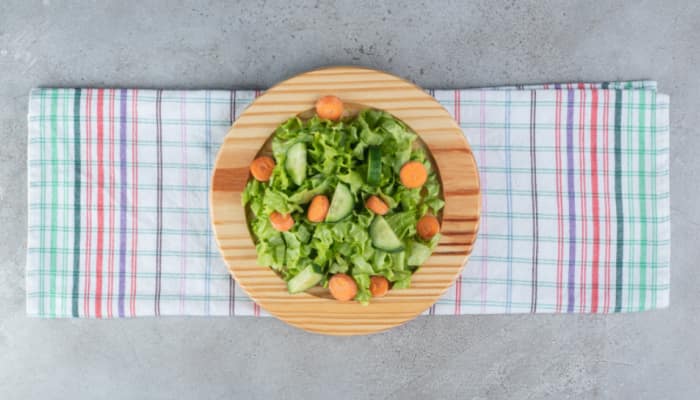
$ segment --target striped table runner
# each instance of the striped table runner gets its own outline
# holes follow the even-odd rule
[[[599,313],[641,311],[669,305],[670,244],[668,96],[657,93],[654,81],[616,83],[521,86],[475,90],[435,90],[430,92],[453,114],[471,143],[480,170],[483,193],[482,220],[476,247],[461,278],[426,314],[519,313]],[[31,316],[108,318],[163,315],[265,315],[228,276],[212,236],[207,206],[209,175],[217,150],[233,120],[260,93],[255,91],[183,91],[120,89],[34,89],[29,101],[29,216],[26,278],[27,312]]]

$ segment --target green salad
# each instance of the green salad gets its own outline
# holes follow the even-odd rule
[[[350,294],[358,303],[367,304],[372,297],[374,278],[384,279],[392,289],[409,288],[412,275],[428,258],[439,241],[438,231],[425,235],[417,233],[418,221],[425,216],[437,216],[444,205],[439,180],[424,149],[416,144],[417,135],[389,113],[367,108],[354,117],[335,121],[315,116],[307,120],[292,117],[277,128],[271,142],[272,154],[257,165],[242,195],[242,203],[248,207],[250,229],[254,236],[259,264],[269,266],[286,281],[290,293],[298,293],[318,285],[327,287],[334,275],[352,278],[356,287]],[[419,187],[402,183],[404,165],[422,163],[426,176]],[[349,300],[336,295],[331,281],[331,293],[341,300]]]

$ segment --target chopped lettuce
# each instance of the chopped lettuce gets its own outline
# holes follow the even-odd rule
[[[272,154],[277,163],[268,182],[249,181],[242,195],[242,202],[248,209],[250,227],[255,239],[259,265],[269,265],[287,282],[311,263],[318,265],[325,276],[320,283],[325,285],[330,276],[337,273],[346,273],[353,277],[359,289],[355,301],[366,304],[371,300],[370,277],[374,275],[384,276],[391,282],[394,289],[409,287],[412,274],[434,249],[439,238],[426,242],[416,236],[416,222],[427,213],[438,214],[444,206],[439,180],[425,151],[416,144],[417,135],[401,122],[385,112],[370,109],[360,112],[356,118],[335,122],[314,117],[308,120],[292,118],[277,127],[272,142]],[[305,207],[315,195],[324,194],[330,198],[339,182],[346,184],[355,196],[355,207],[350,216],[338,222],[311,223],[305,216]],[[406,245],[402,252],[390,253],[374,248],[368,230],[374,216],[364,205],[366,198],[373,194],[385,201],[392,211],[384,217],[399,239]],[[284,166],[287,150],[297,142],[307,143],[307,178],[299,185],[294,185]],[[397,171],[410,159],[423,162],[429,172],[428,182],[420,189],[409,189],[400,184]],[[367,174],[367,152],[370,145],[379,146],[382,154],[381,177],[378,186],[368,185],[365,181]],[[295,224],[290,231],[281,233],[275,230],[267,217],[274,211],[292,214]]]

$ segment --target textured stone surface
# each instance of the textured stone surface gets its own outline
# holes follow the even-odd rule
[[[0,398],[289,398],[323,399],[398,398],[554,398],[654,398],[687,399],[700,397],[700,341],[699,270],[694,263],[700,259],[699,163],[700,89],[700,3],[693,1],[513,1],[337,2],[268,1],[262,6],[216,2],[150,1],[78,2],[5,0],[0,3],[0,315]],[[661,90],[671,95],[673,263],[671,307],[666,311],[610,316],[474,316],[422,318],[387,333],[360,338],[334,338],[306,334],[273,319],[173,318],[112,321],[27,319],[24,314],[24,276],[26,220],[26,110],[29,88],[37,86],[106,86],[182,88],[263,88],[306,69],[335,64],[353,64],[380,68],[405,77],[425,87],[464,87],[533,82],[649,78],[658,80]]]

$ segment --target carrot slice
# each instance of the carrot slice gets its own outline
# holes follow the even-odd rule
[[[312,200],[308,208],[307,215],[308,219],[313,222],[322,222],[326,217],[326,215],[329,209],[329,202],[328,198],[324,195],[316,195]]]
[[[388,213],[389,209],[388,205],[382,200],[378,196],[372,195],[367,199],[365,204],[367,208],[376,214],[380,215],[384,215]]]
[[[389,288],[389,282],[385,277],[381,276],[372,276],[370,279],[370,290],[373,297],[383,297],[388,292]]]
[[[422,186],[426,181],[428,176],[427,171],[423,164],[417,161],[410,161],[403,165],[400,171],[400,178],[403,185],[411,189],[418,188]]]
[[[339,119],[342,115],[344,109],[342,101],[337,97],[333,96],[325,96],[318,99],[316,103],[316,111],[319,117],[323,119],[335,120]]]
[[[294,224],[294,220],[290,214],[283,214],[275,211],[269,215],[269,219],[273,227],[277,230],[281,232],[285,232],[292,228]]]
[[[418,222],[416,227],[418,235],[424,240],[428,240],[435,236],[440,230],[439,220],[434,216],[429,214],[420,218]]]
[[[251,163],[250,167],[250,171],[254,178],[259,181],[264,182],[268,181],[276,164],[274,160],[270,157],[266,156],[262,156],[257,158]]]
[[[332,276],[330,280],[328,286],[333,297],[340,301],[347,301],[351,300],[356,296],[357,292],[357,286],[353,278],[345,274],[340,273]]]

